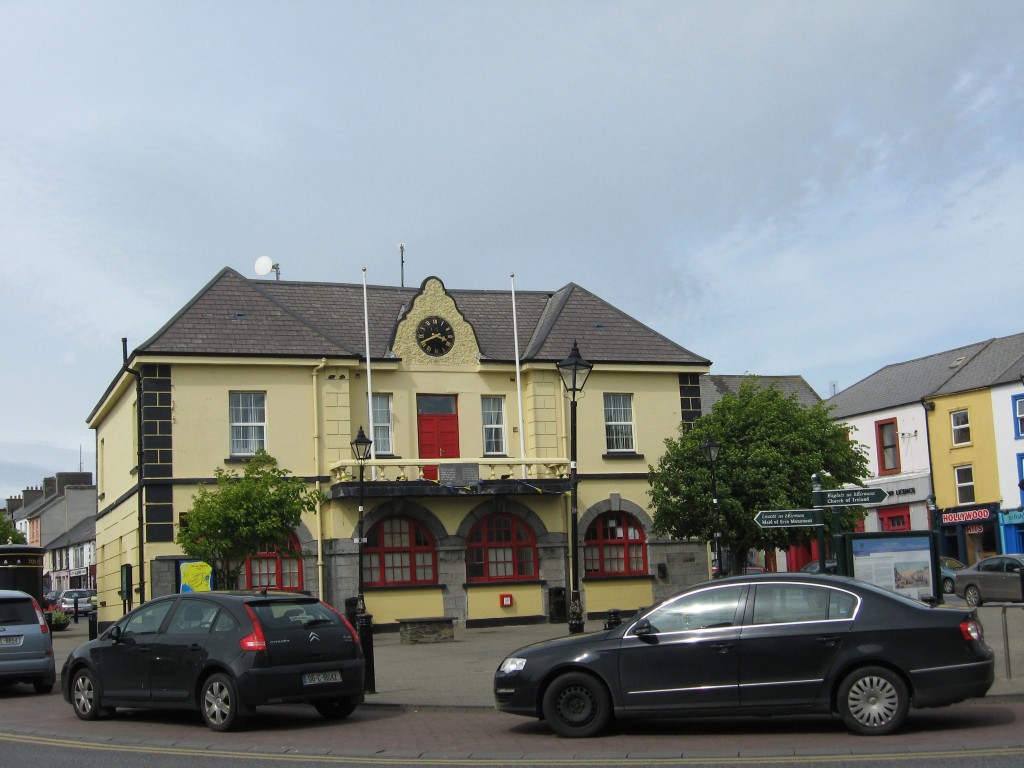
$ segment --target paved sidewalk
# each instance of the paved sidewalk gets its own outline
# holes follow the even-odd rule
[[[533,625],[467,629],[457,628],[453,642],[411,645],[402,644],[398,632],[377,633],[374,637],[376,693],[366,695],[366,705],[414,708],[493,708],[492,678],[497,667],[507,654],[527,644],[568,634],[565,624],[537,624]],[[1004,612],[1000,606],[985,606],[979,609],[987,643],[994,649],[996,658],[995,683],[987,696],[1016,696],[1024,694],[1024,604],[1009,606],[1005,612],[1010,654],[1010,671],[1008,676],[1002,625]],[[88,639],[88,621],[83,619],[65,631],[53,634],[58,673],[70,649]],[[587,622],[586,632],[602,629],[602,621]]]

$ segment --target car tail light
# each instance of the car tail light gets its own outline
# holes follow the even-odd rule
[[[33,596],[32,602],[41,630],[42,634],[49,634],[49,627],[46,621],[43,613],[34,597]]]
[[[331,605],[325,602],[321,601],[321,605],[322,605],[337,615],[346,627],[352,636],[356,644],[360,646],[360,638],[358,633],[352,626],[345,615],[341,613]]]
[[[975,619],[966,619],[960,623],[961,631],[966,640],[983,641],[983,631],[981,623]]]
[[[246,636],[240,639],[239,643],[243,651],[253,651],[251,652],[265,651],[267,647],[265,637],[260,623],[254,612],[249,605],[244,605],[245,609],[251,619],[253,626],[253,632]]]

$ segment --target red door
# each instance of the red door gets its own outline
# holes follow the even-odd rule
[[[459,458],[459,434],[456,395],[417,395],[418,430],[418,452],[420,458]],[[438,465],[424,466],[424,478],[437,481],[438,477]]]

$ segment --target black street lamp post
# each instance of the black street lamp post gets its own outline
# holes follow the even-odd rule
[[[357,546],[358,560],[357,624],[357,628],[364,653],[365,664],[364,671],[364,691],[375,693],[375,673],[373,649],[372,615],[366,612],[364,596],[364,545],[366,541],[364,534],[364,511],[365,489],[364,474],[365,466],[371,455],[372,441],[365,434],[361,425],[356,437],[351,443],[354,456],[359,466],[359,485],[358,520],[355,541]]]
[[[569,564],[571,576],[571,588],[568,609],[568,629],[571,634],[582,633],[584,629],[584,622],[579,587],[579,566],[577,464],[577,401],[594,366],[582,358],[575,339],[569,356],[557,365],[565,391],[570,398],[570,496],[571,500],[570,523]]]
[[[358,612],[365,613],[364,592],[363,557],[363,547],[365,543],[363,524],[364,524],[364,507],[365,491],[364,474],[365,466],[371,454],[372,441],[366,436],[361,425],[356,438],[351,442],[352,450],[359,467],[359,486],[358,519],[356,540],[358,555]]]
[[[711,478],[712,504],[715,528],[714,532],[715,548],[715,554],[718,565],[718,577],[726,576],[722,550],[722,532],[717,491],[717,485],[715,467],[721,446],[709,435],[700,447],[704,457],[710,467]]]

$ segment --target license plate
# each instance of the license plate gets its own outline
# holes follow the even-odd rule
[[[0,645],[11,646],[20,646],[23,640],[23,636],[4,636],[0,638]]]
[[[304,685],[315,685],[329,683],[337,683],[341,682],[341,671],[333,670],[328,672],[306,673],[302,675],[302,680]]]

